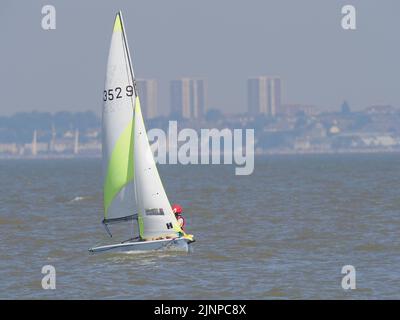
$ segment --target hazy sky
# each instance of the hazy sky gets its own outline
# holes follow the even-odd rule
[[[245,111],[246,107],[246,79],[258,75],[280,75],[283,81],[283,103],[311,103],[325,109],[337,109],[345,97],[355,110],[373,104],[391,104],[400,106],[399,76],[400,72],[400,17],[400,0],[350,0],[346,1],[324,0],[172,0],[88,1],[66,0],[28,1],[2,0],[0,6],[0,37],[1,41],[0,70],[0,115],[7,115],[19,111],[93,110],[100,114],[107,56],[115,12],[122,8],[136,76],[140,78],[150,77],[159,79],[159,107],[166,113],[169,109],[169,80],[183,76],[205,77],[208,81],[208,105],[229,112]],[[357,10],[357,31],[346,31],[341,28],[341,6],[353,4]],[[57,30],[45,31],[41,28],[42,5],[51,4],[56,8]]]

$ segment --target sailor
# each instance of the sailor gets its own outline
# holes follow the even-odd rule
[[[185,219],[182,215],[183,211],[181,206],[178,204],[173,204],[172,206],[172,210],[177,220],[178,224],[183,231],[184,232],[179,232],[176,234],[171,234],[158,237],[148,238],[142,240],[148,241],[149,240],[153,241],[156,240],[171,239],[175,239],[177,236],[180,237],[184,236],[184,233]]]
[[[178,204],[173,204],[172,209],[178,222],[178,223],[182,230],[184,230],[185,223],[185,219],[182,215],[182,211],[183,213],[182,207]]]

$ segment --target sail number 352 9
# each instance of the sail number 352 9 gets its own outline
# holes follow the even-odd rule
[[[103,101],[111,101],[111,100],[123,98],[124,95],[128,97],[129,97],[133,96],[134,92],[134,89],[132,85],[129,85],[125,87],[125,89],[124,91],[121,87],[117,87],[114,89],[103,90]]]

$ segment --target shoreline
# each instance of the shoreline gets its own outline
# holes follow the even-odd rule
[[[285,156],[308,155],[345,155],[358,154],[362,155],[375,154],[400,154],[400,149],[362,149],[358,150],[344,149],[340,149],[336,150],[311,150],[307,151],[303,150],[302,151],[296,150],[285,150],[259,151],[254,153],[255,157],[260,156]],[[66,154],[59,155],[53,154],[40,154],[35,156],[29,155],[0,155],[0,160],[53,160],[76,159],[101,159],[101,154],[80,154],[82,155]],[[220,154],[223,156],[223,153]]]

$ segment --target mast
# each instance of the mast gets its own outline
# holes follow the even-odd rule
[[[135,97],[137,97],[138,96],[136,86],[136,81],[133,69],[133,65],[132,62],[129,48],[127,40],[127,36],[126,34],[125,27],[122,15],[122,11],[121,10],[116,14],[118,14],[121,22],[122,33],[125,46],[127,54],[127,58],[131,75],[134,89],[135,93]]]

